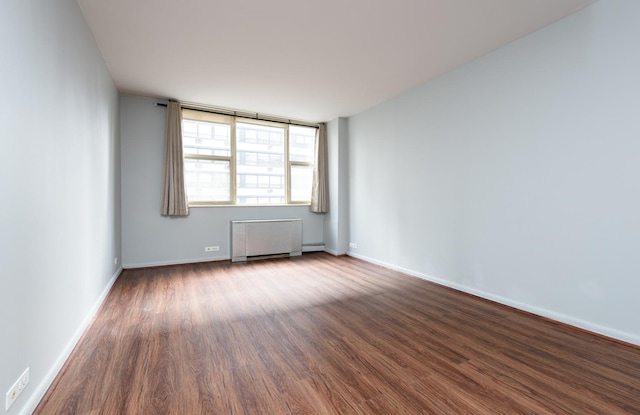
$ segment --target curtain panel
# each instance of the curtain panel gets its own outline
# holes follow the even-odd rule
[[[316,154],[315,167],[313,177],[312,194],[311,198],[310,211],[314,213],[327,213],[329,204],[328,197],[328,166],[326,124],[322,123],[317,130],[316,135]]]
[[[167,105],[166,129],[165,136],[164,172],[163,183],[163,197],[161,209],[161,215],[166,216],[189,216],[189,211],[188,202],[184,182],[184,168],[182,138],[182,117],[180,103],[171,101]]]

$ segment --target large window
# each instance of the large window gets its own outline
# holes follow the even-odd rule
[[[298,204],[310,203],[315,154],[315,128],[233,117],[188,109],[183,109],[183,133],[185,184],[190,205],[234,204],[241,205]]]

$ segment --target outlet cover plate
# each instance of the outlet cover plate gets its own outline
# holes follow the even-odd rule
[[[29,366],[26,369],[6,394],[6,403],[5,410],[8,411],[18,397],[29,383],[30,379],[29,374]]]

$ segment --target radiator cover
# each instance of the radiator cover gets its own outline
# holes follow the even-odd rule
[[[245,220],[231,221],[231,246],[232,250],[231,255],[232,262],[245,261],[252,257],[285,254],[292,256],[297,256],[302,254],[302,219],[276,219],[274,220]]]

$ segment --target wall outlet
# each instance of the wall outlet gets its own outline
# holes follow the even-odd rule
[[[118,265],[118,259],[116,256],[114,259],[114,265]]]
[[[210,252],[219,251],[220,249],[220,247],[218,246],[207,246],[209,247],[205,247],[205,252]]]
[[[357,249],[357,245],[356,243],[350,242],[349,244],[349,248],[352,248]]]
[[[27,368],[6,394],[6,408],[7,412],[9,409],[28,384],[30,380],[29,375],[29,368]]]

